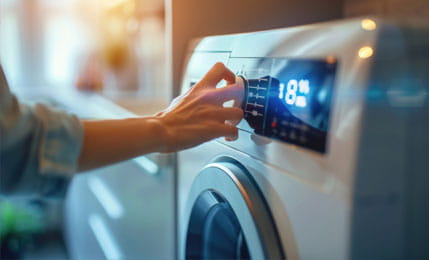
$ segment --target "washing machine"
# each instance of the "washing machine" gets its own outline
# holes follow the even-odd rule
[[[178,153],[177,226],[177,253],[179,259],[418,259],[429,258],[429,206],[429,168],[427,162],[429,155],[429,97],[429,29],[424,24],[393,21],[371,17],[337,21],[268,31],[208,37],[196,40],[190,45],[186,68],[183,76],[182,93],[188,91],[217,62],[222,62],[237,75],[237,82],[245,87],[244,98],[240,105],[244,112],[244,118],[238,125],[240,138],[230,143],[221,138]]]

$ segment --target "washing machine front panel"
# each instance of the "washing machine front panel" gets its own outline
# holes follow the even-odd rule
[[[216,61],[224,62],[237,75],[241,75],[247,85],[247,90],[243,104],[245,118],[238,126],[240,130],[240,137],[237,141],[223,143],[276,167],[283,169],[296,176],[321,187],[333,182],[337,183],[345,193],[341,196],[346,200],[350,199],[348,191],[351,183],[354,170],[364,96],[367,86],[368,72],[371,66],[371,57],[362,58],[358,52],[363,48],[376,49],[377,31],[369,31],[362,28],[362,18],[339,22],[331,22],[315,25],[253,33],[211,37],[207,37],[194,44],[190,52],[190,61],[186,70],[182,90],[186,91],[204,75],[202,67],[207,71]]]
[[[320,187],[296,178],[280,169],[271,166],[246,154],[217,142],[210,142],[189,150],[179,153],[179,188],[179,226],[180,244],[179,249],[181,257],[185,255],[186,236],[189,223],[190,209],[192,205],[189,198],[199,172],[213,162],[221,161],[230,158],[243,164],[256,182],[269,209],[278,232],[285,255],[290,259],[305,259],[318,258],[322,255],[328,256],[332,259],[343,259],[347,257],[348,225],[348,217],[350,213],[349,204],[332,191],[332,187]],[[225,198],[230,199],[240,198],[240,194]]]
[[[423,134],[429,129],[429,125],[423,114],[427,114],[427,54],[428,31],[402,30],[398,24],[365,18],[246,34],[210,37],[197,41],[190,50],[190,58],[184,77],[182,90],[186,91],[196,83],[215,62],[223,62],[247,84],[243,108],[252,103],[264,106],[254,114],[263,116],[252,121],[253,110],[247,111],[247,118],[238,125],[240,130],[238,140],[231,142],[220,139],[183,152],[179,153],[179,250],[183,256],[189,219],[185,209],[190,207],[188,199],[197,175],[204,167],[220,157],[230,157],[242,164],[255,180],[272,214],[286,257],[292,259],[343,259],[378,254],[389,257],[396,253],[406,257],[416,247],[409,242],[403,243],[406,230],[416,242],[422,243],[427,233],[409,227],[408,219],[418,219],[402,210],[424,202],[427,194],[427,170],[420,155],[427,154],[427,147],[420,143],[428,140]],[[274,116],[277,124],[283,119],[270,109],[274,97],[296,117],[310,126],[324,131],[323,142],[310,142],[307,146],[292,140],[301,137],[303,124],[297,120],[287,122],[289,128],[283,128],[277,133],[273,133]],[[326,88],[325,97],[320,114],[292,113],[298,96],[304,96],[309,105],[313,97],[304,95],[314,91],[313,82],[317,93]],[[302,66],[290,66],[284,78],[280,69],[295,64],[315,64],[332,64],[329,73],[322,73],[320,82],[305,78],[305,69],[298,69],[299,73],[289,73]],[[294,92],[297,96],[286,98],[288,88],[295,91],[300,80],[309,81],[310,91],[306,92],[306,83],[302,90]],[[428,212],[423,205],[419,210],[419,218]],[[379,230],[395,230],[390,237]],[[266,88],[251,92],[250,87],[263,88],[267,80]],[[426,227],[426,221],[420,221],[418,225]],[[403,75],[408,71],[421,73]],[[422,245],[418,250],[427,254]],[[308,71],[317,66],[307,65]],[[401,83],[403,79],[411,79],[405,84]],[[411,161],[409,153],[415,155]],[[424,83],[417,83],[415,77]],[[417,192],[410,196],[409,191]]]
[[[235,74],[243,76],[248,85],[244,106],[251,103],[249,87],[261,87],[261,79],[270,81],[265,93],[263,89],[257,89],[252,98],[263,96],[266,103],[255,103],[264,106],[258,113],[264,114],[262,121],[252,121],[252,110],[247,114],[248,118],[239,124],[240,136],[236,142],[226,142],[222,139],[179,153],[179,256],[186,257],[186,240],[192,207],[200,194],[192,194],[193,185],[199,171],[221,156],[235,159],[246,168],[256,181],[271,212],[286,257],[292,259],[310,259],[328,255],[330,259],[346,259],[348,254],[350,207],[350,184],[355,162],[354,153],[358,136],[362,99],[358,97],[346,101],[337,97],[364,90],[366,76],[369,64],[367,60],[359,58],[357,53],[362,46],[373,46],[375,33],[363,31],[359,19],[338,23],[330,23],[250,34],[221,36],[204,38],[192,46],[183,82],[182,93],[189,90],[215,62],[224,62]],[[285,138],[281,132],[274,133],[272,124],[277,114],[272,111],[273,104],[281,105],[293,111],[308,123],[307,128],[316,126],[324,132],[322,138],[317,138],[306,144],[295,142],[290,128]],[[303,82],[310,81],[310,89],[314,83],[316,93],[325,90],[325,98],[319,114],[314,113],[311,119],[311,110],[299,111],[295,103],[289,104],[292,98],[286,99],[289,81]],[[304,126],[298,122],[288,121],[290,127],[299,129]],[[262,243],[246,240],[247,248]],[[306,84],[302,84],[301,94],[306,94]],[[335,43],[328,36],[336,33]],[[242,216],[237,216],[238,222],[243,222]],[[281,124],[283,120],[278,117],[276,123]],[[295,133],[299,139],[302,133]],[[284,84],[282,93],[280,83]]]

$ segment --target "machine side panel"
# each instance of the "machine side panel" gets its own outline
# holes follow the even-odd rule
[[[417,143],[428,138],[423,137],[421,131],[427,129],[427,120],[419,121],[418,117],[423,115],[423,106],[427,95],[423,95],[423,101],[417,97],[422,90],[416,82],[417,77],[427,82],[427,75],[414,75],[417,68],[423,69],[424,64],[416,65],[414,58],[407,52],[410,42],[404,31],[395,26],[384,26],[379,35],[375,53],[373,66],[369,80],[369,87],[365,97],[359,145],[358,160],[354,183],[352,227],[351,228],[351,258],[356,259],[408,259],[417,257],[413,247],[422,242],[415,236],[422,233],[416,230],[415,221],[419,221],[420,228],[428,225],[422,222],[421,217],[426,214],[418,205],[424,208],[421,201],[429,196],[423,196],[424,190],[421,186],[422,181],[427,183],[421,172],[423,168],[421,155],[414,152],[425,150]],[[415,140],[415,132],[422,140]]]

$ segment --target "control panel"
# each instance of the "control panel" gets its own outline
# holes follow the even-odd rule
[[[238,127],[243,130],[307,148],[322,153],[326,153],[326,142],[328,134],[331,100],[337,66],[337,60],[332,56],[325,59],[308,59],[256,58],[230,58],[228,65],[241,79],[245,88],[245,93],[242,105],[245,120]]]

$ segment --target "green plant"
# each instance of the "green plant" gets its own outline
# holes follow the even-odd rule
[[[30,245],[33,243],[34,236],[43,230],[43,222],[39,213],[35,210],[29,207],[15,205],[7,201],[0,202],[0,245],[1,251],[0,255],[2,259],[19,258],[20,254]]]

